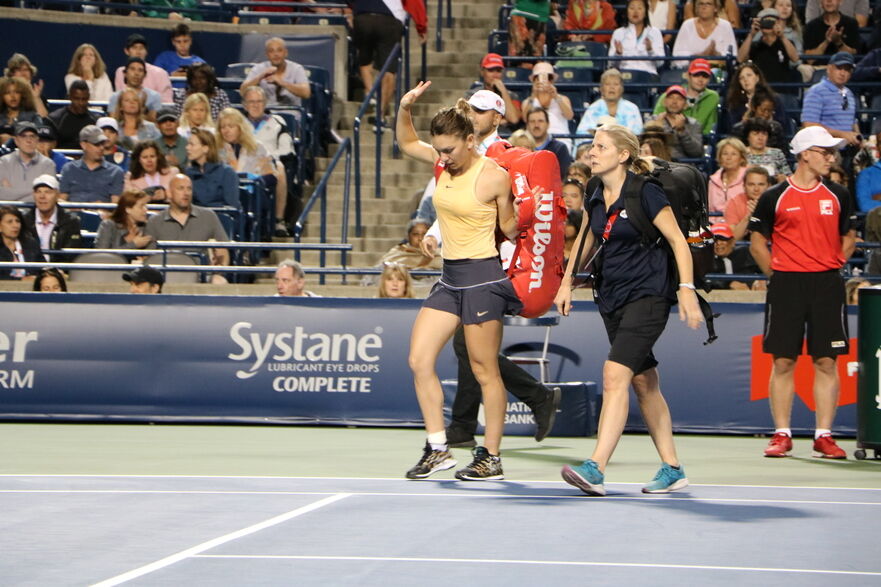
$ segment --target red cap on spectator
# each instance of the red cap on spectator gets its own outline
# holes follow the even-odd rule
[[[712,77],[712,70],[710,65],[707,60],[702,58],[698,58],[693,60],[690,64],[688,70],[688,74],[704,73]]]
[[[721,238],[728,240],[735,238],[733,232],[728,224],[722,223],[717,223],[712,225],[710,229],[714,236],[714,237]]]
[[[666,89],[666,95],[670,95],[672,93],[678,94],[687,99],[687,94],[685,89],[680,85],[673,85]]]
[[[499,67],[500,68],[504,68],[504,64],[503,59],[500,54],[493,53],[489,53],[481,60],[481,68],[487,69]]]

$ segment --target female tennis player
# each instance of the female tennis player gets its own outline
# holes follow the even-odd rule
[[[506,405],[506,393],[498,369],[498,355],[501,342],[503,314],[518,312],[522,306],[501,266],[494,236],[497,224],[508,238],[516,236],[516,214],[508,174],[494,162],[477,153],[475,136],[468,103],[460,98],[456,106],[441,109],[430,123],[430,144],[420,141],[412,122],[411,107],[432,83],[428,81],[420,83],[402,97],[396,124],[397,138],[402,151],[415,159],[443,167],[433,198],[442,238],[443,273],[420,309],[412,330],[409,363],[414,375],[415,389],[428,436],[422,457],[406,474],[407,478],[420,479],[456,465],[447,444],[443,414],[443,393],[435,369],[436,359],[459,325],[463,325],[472,370],[481,386],[486,420],[484,445],[474,448],[472,464],[456,472],[456,478],[464,480],[503,479],[500,449]]]
[[[627,217],[623,193],[630,183],[640,181],[636,174],[648,172],[648,164],[639,158],[639,141],[631,131],[621,125],[603,125],[596,134],[589,155],[592,174],[601,178],[601,184],[589,198],[587,206],[589,224],[583,224],[573,251],[590,251],[595,242],[600,248],[595,258],[595,297],[612,347],[603,367],[603,398],[596,446],[590,459],[577,466],[563,466],[563,479],[589,495],[605,495],[604,472],[624,429],[629,409],[629,387],[632,382],[646,424],[663,463],[655,478],[642,489],[648,493],[666,493],[688,486],[688,481],[678,459],[673,439],[670,412],[659,387],[658,364],[652,352],[654,344],[665,328],[672,304],[678,301],[680,318],[692,329],[698,328],[703,319],[694,289],[692,260],[687,242],[680,230],[665,193],[658,184],[642,183],[641,200],[644,212],[673,251],[679,278],[678,286],[674,283],[668,254],[660,241],[650,246],[643,245],[642,236]],[[568,316],[572,303],[572,278],[580,266],[576,254],[571,257],[555,302],[561,315]],[[582,238],[586,246],[580,248]]]

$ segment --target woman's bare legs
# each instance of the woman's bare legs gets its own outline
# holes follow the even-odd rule
[[[658,368],[651,368],[633,378],[633,386],[637,396],[642,414],[652,439],[663,462],[675,467],[679,466],[672,430],[672,420],[668,406],[660,390]]]
[[[484,444],[490,454],[499,455],[507,401],[507,393],[501,379],[498,364],[498,358],[502,335],[502,323],[498,319],[477,324],[465,324],[464,333],[472,370],[476,379],[481,386],[486,422]]]
[[[633,371],[629,368],[620,363],[608,360],[604,363],[603,372],[603,402],[600,414],[596,445],[591,458],[603,473],[623,433],[629,410],[629,389],[630,383],[633,378]]]
[[[435,367],[437,358],[442,349],[452,336],[459,324],[459,317],[450,313],[430,308],[422,308],[418,314],[411,333],[409,364],[414,376],[414,383],[418,402],[424,419],[426,432],[431,434],[445,431],[443,413],[443,393]]]

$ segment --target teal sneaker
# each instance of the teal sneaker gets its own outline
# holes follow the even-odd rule
[[[664,462],[652,481],[645,485],[642,489],[642,493],[669,493],[687,487],[689,483],[684,472],[684,468],[680,465],[679,469],[674,468],[668,464]]]
[[[604,486],[604,474],[600,472],[596,463],[592,460],[588,459],[583,464],[575,466],[564,466],[561,471],[562,478],[569,484],[578,488],[588,495],[595,496],[602,496],[607,495]]]

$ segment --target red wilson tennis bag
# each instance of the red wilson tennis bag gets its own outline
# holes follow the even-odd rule
[[[541,316],[550,309],[560,285],[564,269],[564,232],[567,210],[561,195],[562,191],[559,163],[555,155],[549,151],[533,151],[513,146],[505,141],[498,141],[489,147],[486,154],[509,172],[514,197],[522,199],[519,208],[518,229],[520,233],[516,241],[511,264],[506,271],[523,306],[520,316],[530,318]],[[539,195],[534,196],[531,189],[536,186],[542,187]]]

